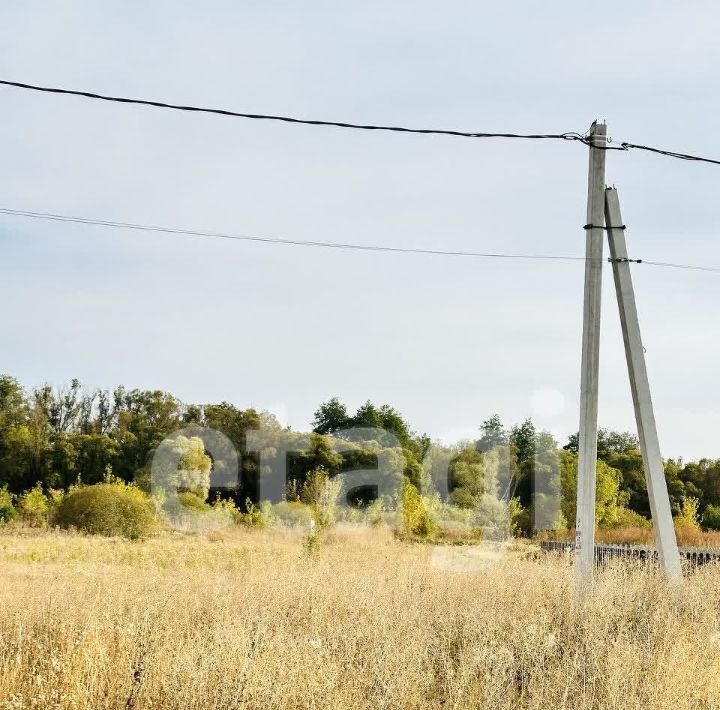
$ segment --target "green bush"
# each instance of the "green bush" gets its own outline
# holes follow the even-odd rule
[[[416,535],[422,538],[431,538],[437,531],[437,526],[427,513],[425,512],[422,516],[415,530]]]
[[[367,519],[372,527],[378,527],[384,524],[385,522],[383,515],[383,507],[380,500],[376,498],[367,508]]]
[[[530,511],[521,505],[519,498],[513,498],[509,501],[508,508],[508,514],[510,526],[510,533],[516,537],[530,537],[532,534],[532,523]]]
[[[51,509],[51,503],[45,495],[40,485],[37,485],[20,496],[18,502],[18,509],[23,522],[29,526],[34,527],[46,527]]]
[[[59,504],[54,517],[54,522],[64,528],[74,528],[88,533],[109,536],[121,536],[130,539],[141,539],[147,537],[156,526],[154,508],[150,499],[136,487],[117,483],[102,483],[94,485],[78,487],[71,491]]]
[[[7,490],[7,486],[3,486],[0,490],[0,524],[5,523],[13,519],[17,514],[17,512],[13,505],[13,495]]]
[[[720,506],[708,505],[703,515],[702,522],[704,527],[709,530],[720,530]]]
[[[638,513],[625,507],[618,508],[617,518],[612,527],[615,528],[633,528],[652,529],[652,522]]]
[[[312,509],[308,506],[300,502],[286,502],[282,501],[272,506],[272,511],[274,515],[281,523],[287,527],[308,527],[310,523],[314,518]]]
[[[406,477],[403,482],[402,501],[402,531],[405,535],[416,536],[422,538],[428,538],[432,536],[436,530],[436,526],[430,517],[426,509],[425,501],[415,487]]]
[[[465,509],[472,509],[477,507],[478,500],[467,487],[458,487],[451,492],[449,498],[452,505]]]
[[[237,521],[240,524],[249,527],[253,527],[262,528],[266,526],[266,521],[259,506],[257,506],[248,498],[245,502],[246,513],[240,512]]]
[[[184,508],[199,512],[207,512],[211,510],[211,507],[200,497],[195,492],[187,491],[176,494],[180,503]]]
[[[243,523],[243,515],[237,507],[232,499],[222,499],[218,496],[212,504],[211,508],[216,514],[219,513],[227,516],[229,520],[237,524]]]
[[[320,550],[321,546],[320,533],[313,531],[304,538],[303,543],[303,547],[306,554],[310,557],[316,557]]]
[[[277,517],[270,502],[265,500],[256,505],[248,498],[245,502],[246,512],[237,511],[236,522],[247,527],[258,528],[266,528],[274,526],[277,522]]]
[[[161,520],[176,529],[194,533],[203,532],[210,532],[240,521],[241,515],[232,502],[218,499],[211,504],[204,500],[202,491],[182,491],[167,497],[163,496],[154,498]]]

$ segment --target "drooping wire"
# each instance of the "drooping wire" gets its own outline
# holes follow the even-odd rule
[[[693,270],[711,272],[720,272],[720,267],[696,265],[683,264],[664,262],[659,262],[643,260],[642,263],[652,266],[672,268],[676,269]]]
[[[439,135],[474,138],[539,139],[550,139],[580,142],[585,145],[591,145],[591,138],[587,132],[542,133],[482,132],[447,129],[413,128],[401,126],[380,125],[326,120],[307,119],[278,115],[248,113],[216,108],[177,104],[154,100],[120,97],[86,91],[42,86],[21,82],[0,79],[0,85],[53,94],[67,95],[111,102],[139,105],[190,112],[195,112],[258,120],[265,120],[316,126],[327,126],[360,130]],[[646,151],[665,156],[683,160],[720,165],[720,160],[623,141],[614,146],[609,142],[604,146],[594,146],[598,149],[612,151],[628,151],[632,149]]]
[[[405,254],[417,254],[435,256],[495,259],[548,260],[575,261],[586,261],[585,257],[579,256],[532,254],[487,253],[467,251],[458,251],[424,248],[411,248],[351,243],[330,242],[310,240],[301,240],[253,235],[234,234],[150,225],[49,213],[37,212],[0,207],[0,214],[36,219],[65,222],[167,234],[266,243],[270,244],[354,250],[374,252],[385,252]]]
[[[73,223],[164,234],[262,243],[282,245],[404,254],[413,254],[434,256],[494,259],[582,262],[589,261],[586,257],[580,256],[545,254],[523,254],[491,253],[420,248],[319,241],[313,240],[302,240],[254,235],[235,234],[140,224],[136,223],[91,218],[0,207],[0,214],[43,220]],[[652,266],[712,272],[720,272],[719,267],[630,259],[629,262]]]
[[[707,163],[716,165],[720,165],[720,160],[694,155],[677,152],[648,146],[626,142],[622,142],[619,149],[624,150],[635,149],[654,153],[682,160]]]
[[[580,133],[570,132],[555,134],[525,134],[506,132],[482,132],[427,128],[414,128],[399,126],[364,124],[338,121],[307,119],[279,115],[248,113],[222,109],[169,103],[161,101],[112,96],[85,91],[42,86],[0,79],[0,85],[48,93],[74,96],[111,102],[139,105],[190,112],[206,113],[240,118],[275,121],[296,124],[323,126],[372,131],[382,131],[421,134],[429,134],[473,138],[541,139],[550,139],[576,141],[588,144],[588,138]]]

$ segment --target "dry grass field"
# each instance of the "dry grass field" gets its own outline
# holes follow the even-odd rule
[[[325,533],[316,549],[309,548],[302,535],[234,529],[200,537],[167,533],[141,543],[60,533],[5,530],[0,536],[0,708],[138,708],[373,708],[720,708],[720,569],[710,567],[691,573],[682,586],[668,590],[654,572],[622,563],[601,572],[586,603],[572,603],[572,568],[560,558],[527,556],[517,549],[482,560],[481,551],[397,542],[387,530],[339,530]]]
[[[596,531],[596,544],[613,544],[646,545],[652,546],[655,544],[654,533],[652,529],[632,527],[634,528],[621,528],[601,529]],[[679,547],[685,547],[720,550],[720,531],[703,531],[699,528],[681,528],[675,529]],[[574,542],[575,530],[561,530],[542,534],[542,538]]]

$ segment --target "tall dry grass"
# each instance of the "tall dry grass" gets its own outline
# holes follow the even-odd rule
[[[310,551],[300,535],[234,531],[196,537],[167,534],[140,544],[48,532],[0,534],[0,708],[373,708],[712,708],[720,706],[720,569],[708,567],[692,574],[681,587],[668,589],[652,569],[617,565],[602,571],[585,603],[573,603],[572,569],[563,558],[529,558],[513,552],[472,572],[454,572],[451,558],[438,566],[436,547],[396,542],[385,530],[330,532]],[[442,555],[473,555],[472,548],[445,548]]]
[[[595,536],[596,544],[613,544],[646,545],[653,546],[656,542],[653,528],[621,527],[608,529],[597,529]],[[679,547],[716,549],[720,549],[720,531],[704,531],[697,527],[679,527],[675,531]],[[542,533],[538,536],[542,539],[549,539],[573,542],[575,538],[575,531],[570,529]]]

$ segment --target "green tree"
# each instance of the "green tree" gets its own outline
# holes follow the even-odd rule
[[[89,484],[98,483],[103,480],[104,473],[109,467],[113,469],[117,459],[119,448],[117,442],[106,434],[95,433],[91,434],[76,434],[70,439],[75,453],[74,468],[75,478],[64,482],[65,488],[78,478],[84,483]]]
[[[639,450],[639,439],[634,435],[627,432],[620,432],[606,428],[599,428],[598,433],[597,450],[599,459],[606,460],[610,455],[626,453],[635,450]],[[575,433],[570,435],[568,442],[564,448],[569,451],[576,454],[579,452],[579,434]]]
[[[619,512],[625,501],[620,489],[621,474],[603,461],[599,460],[596,467],[596,488],[595,519],[598,526],[603,528],[614,527],[617,522]],[[563,451],[560,456],[561,472],[561,511],[568,524],[574,526],[576,519],[577,476],[578,456],[569,451]]]
[[[0,375],[0,446],[2,446],[2,433],[9,428],[19,426],[26,422],[28,414],[28,407],[24,393],[18,381],[8,375]]]
[[[154,464],[153,474],[156,478],[154,482],[163,488],[172,491],[191,493],[203,502],[207,498],[210,486],[210,473],[212,466],[212,460],[205,452],[202,439],[198,437],[188,437],[179,435],[173,439],[162,444],[173,454],[160,463]]]
[[[381,412],[373,403],[368,400],[362,405],[358,409],[350,421],[350,426],[354,428],[366,428],[383,429],[383,422]]]
[[[686,488],[681,478],[682,468],[679,462],[670,459],[664,463],[664,470],[670,502],[671,510],[673,515],[677,515],[681,512],[683,500],[686,496]]]
[[[481,452],[487,452],[497,446],[506,446],[509,442],[509,437],[498,414],[494,414],[488,419],[483,422],[480,428],[481,432],[481,437],[476,443],[476,448]]]
[[[313,431],[318,434],[331,434],[348,427],[350,423],[350,418],[347,412],[345,405],[341,403],[336,396],[326,402],[321,404],[314,414],[313,427]]]
[[[537,432],[532,420],[528,418],[522,424],[516,425],[511,429],[510,436],[510,443],[516,448],[519,463],[522,464],[527,461],[532,461],[535,455]]]
[[[612,452],[604,460],[612,467],[621,472],[621,490],[627,495],[628,505],[630,509],[646,518],[650,518],[650,509],[645,477],[642,455],[639,449],[630,448],[624,451]]]
[[[0,524],[6,523],[16,517],[17,512],[13,504],[14,502],[14,498],[13,494],[9,492],[7,486],[5,485],[0,487]]]
[[[114,391],[115,409],[117,413],[117,437],[119,445],[119,454],[114,472],[125,481],[131,481],[135,473],[148,465],[150,456],[154,450],[167,435],[180,428],[183,424],[182,416],[183,410],[182,403],[170,394],[159,390],[147,391],[137,390],[127,391],[121,386]]]
[[[703,484],[703,502],[704,506],[715,505],[720,505],[720,461],[713,461],[707,468]]]
[[[485,474],[483,458],[483,454],[472,448],[462,450],[451,462],[449,469],[449,482],[450,501],[459,507],[468,508],[476,507],[480,503],[485,490],[484,482]]]
[[[720,530],[720,506],[711,504],[707,506],[702,517],[702,523],[705,528],[709,530]],[[0,515],[2,515],[2,508],[0,505]]]
[[[297,490],[301,489],[309,473],[314,470],[323,470],[331,477],[335,476],[340,473],[344,462],[343,456],[335,448],[331,437],[313,433],[309,437],[306,449],[297,453],[290,458],[288,469],[288,479],[295,482]]]
[[[240,458],[240,477],[237,490],[232,492],[232,496],[237,504],[243,504],[247,500],[259,502],[259,472],[257,455],[248,453],[246,440],[248,431],[261,429],[268,421],[254,408],[242,410],[227,402],[223,402],[219,404],[205,405],[203,409],[205,425],[223,433],[231,440]],[[227,495],[227,490],[222,492]]]
[[[35,487],[19,496],[17,508],[24,523],[32,527],[45,527],[48,522],[48,518],[51,508],[50,502],[44,493],[40,485],[36,485]]]

